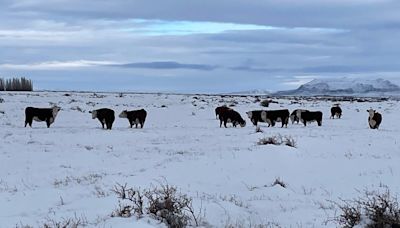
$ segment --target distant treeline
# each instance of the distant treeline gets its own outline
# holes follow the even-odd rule
[[[5,79],[0,78],[0,91],[33,91],[33,86],[32,81],[23,77],[19,78],[14,78],[3,80]]]

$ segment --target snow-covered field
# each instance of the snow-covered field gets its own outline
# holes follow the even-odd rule
[[[297,108],[324,111],[323,127],[319,127],[314,123],[306,127],[295,124],[283,129],[279,127],[267,128],[265,124],[261,124],[263,133],[257,132],[245,115],[246,111],[260,109],[253,97],[238,97],[198,96],[157,94],[126,94],[120,98],[118,94],[108,93],[101,98],[89,93],[73,93],[65,97],[64,93],[42,92],[27,93],[0,93],[4,101],[0,106],[0,140],[0,227],[13,227],[19,225],[39,226],[44,221],[75,217],[85,217],[89,227],[126,227],[165,226],[146,217],[142,219],[109,217],[118,206],[118,199],[111,189],[118,183],[134,187],[146,188],[161,182],[177,186],[181,192],[193,197],[195,210],[202,208],[207,226],[216,227],[263,224],[278,224],[282,227],[337,227],[334,223],[324,223],[335,215],[330,202],[359,196],[359,190],[376,189],[386,184],[394,194],[400,193],[400,123],[399,119],[400,105],[397,101],[374,103],[359,103],[341,102],[343,113],[342,119],[329,119],[331,102],[323,101],[292,104],[289,100],[278,99],[279,104],[271,104],[270,109],[287,108],[291,111]],[[115,109],[117,116],[122,110],[145,108],[148,114],[144,129],[130,129],[127,119],[117,118],[111,131],[102,130],[98,120],[92,120],[88,110],[104,107]],[[33,122],[33,128],[24,128],[24,110],[26,106],[49,107],[54,103],[62,108],[54,124],[48,129],[43,122]],[[235,107],[246,120],[247,126],[243,128],[220,128],[213,112],[216,106],[238,102]],[[294,137],[298,148],[270,145],[256,145],[261,137],[278,135]],[[383,114],[383,121],[379,130],[372,130],[368,127],[366,110],[371,107]],[[288,186],[271,185],[277,179],[282,181]]]

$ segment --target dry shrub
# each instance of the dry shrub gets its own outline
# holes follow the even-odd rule
[[[392,196],[388,188],[386,186],[383,192],[377,191],[364,191],[363,196],[352,200],[341,200],[341,203],[333,202],[341,211],[340,215],[334,218],[334,221],[340,226],[346,228],[361,225],[368,228],[384,228],[388,227],[392,228],[396,228],[400,227],[400,209],[397,197]]]
[[[290,137],[292,136],[286,136],[277,135],[273,136],[270,136],[259,139],[258,143],[256,144],[261,145],[271,145],[269,144],[276,145],[284,145],[296,148],[297,144],[294,138]]]
[[[112,214],[112,216],[121,217],[130,217],[134,215],[138,218],[142,218],[144,215],[148,215],[157,220],[163,222],[170,227],[177,227],[175,228],[185,227],[189,225],[194,226],[199,226],[200,222],[200,212],[197,216],[192,206],[192,199],[186,195],[179,192],[176,187],[168,184],[161,184],[158,186],[154,186],[148,189],[143,189],[127,187],[127,184],[122,185],[117,183],[113,190],[119,199],[119,206]]]
[[[260,103],[261,106],[264,107],[269,107],[270,101],[271,100],[262,100]]]

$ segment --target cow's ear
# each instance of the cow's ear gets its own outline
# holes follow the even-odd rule
[[[92,111],[89,111],[89,113],[92,113]]]

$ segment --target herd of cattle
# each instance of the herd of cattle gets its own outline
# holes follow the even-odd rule
[[[289,109],[284,109],[280,110],[257,110],[245,112],[255,127],[260,122],[268,123],[268,127],[275,126],[276,122],[280,122],[282,123],[281,127],[287,126],[290,118],[292,124],[297,121],[297,123],[302,122],[305,126],[311,122],[317,122],[318,126],[322,126],[322,121],[323,113],[320,111],[311,111],[303,109],[298,109],[294,110],[290,115]],[[220,126],[221,128],[223,123],[226,128],[228,123],[232,123],[235,128],[239,124],[242,128],[246,125],[245,121],[238,112],[226,106],[220,106],[215,109],[216,118],[220,120]],[[378,129],[382,121],[382,115],[375,110],[371,109],[367,110],[369,113],[368,122],[371,129]],[[330,118],[341,118],[342,114],[342,110],[337,104],[331,108],[331,114]]]
[[[28,123],[31,128],[33,120],[41,122],[41,121],[45,121],[48,128],[54,122],[56,117],[61,108],[56,106],[51,108],[41,108],[27,107],[25,110],[25,128]],[[111,130],[115,119],[115,114],[114,110],[105,108],[95,110],[88,112],[92,114],[92,119],[98,119],[101,123],[103,130],[105,125],[107,130]],[[128,111],[126,110],[122,111],[119,116],[121,118],[127,118],[130,124],[131,129],[135,125],[136,129],[140,123],[140,128],[143,128],[146,119],[147,113],[143,108],[139,110]]]
[[[280,122],[282,123],[281,127],[287,126],[290,118],[292,124],[297,121],[297,123],[302,122],[305,126],[311,122],[317,122],[318,126],[322,126],[322,121],[323,113],[320,111],[311,111],[303,109],[296,109],[290,114],[288,109],[284,109],[280,110],[257,110],[245,112],[255,127],[260,122],[268,123],[268,127],[275,126],[276,122]],[[41,108],[27,107],[25,110],[25,128],[28,124],[31,128],[33,120],[38,121],[45,121],[48,128],[54,122],[57,115],[61,108],[56,106],[51,108]],[[238,112],[226,106],[220,106],[215,109],[216,118],[219,118],[220,122],[220,127],[222,127],[222,122],[226,128],[228,123],[232,123],[235,128],[238,124],[242,127],[246,126],[246,122]],[[111,130],[115,119],[115,112],[111,109],[103,108],[90,111],[93,119],[97,118],[100,122],[103,128]],[[124,110],[119,115],[120,118],[127,118],[132,129],[134,124],[137,129],[140,123],[140,128],[143,128],[146,119],[147,113],[144,109],[130,111]],[[368,121],[371,129],[378,129],[382,119],[381,114],[372,109],[367,110],[369,113]],[[342,114],[342,110],[337,104],[331,108],[331,114],[330,118],[341,118]]]

